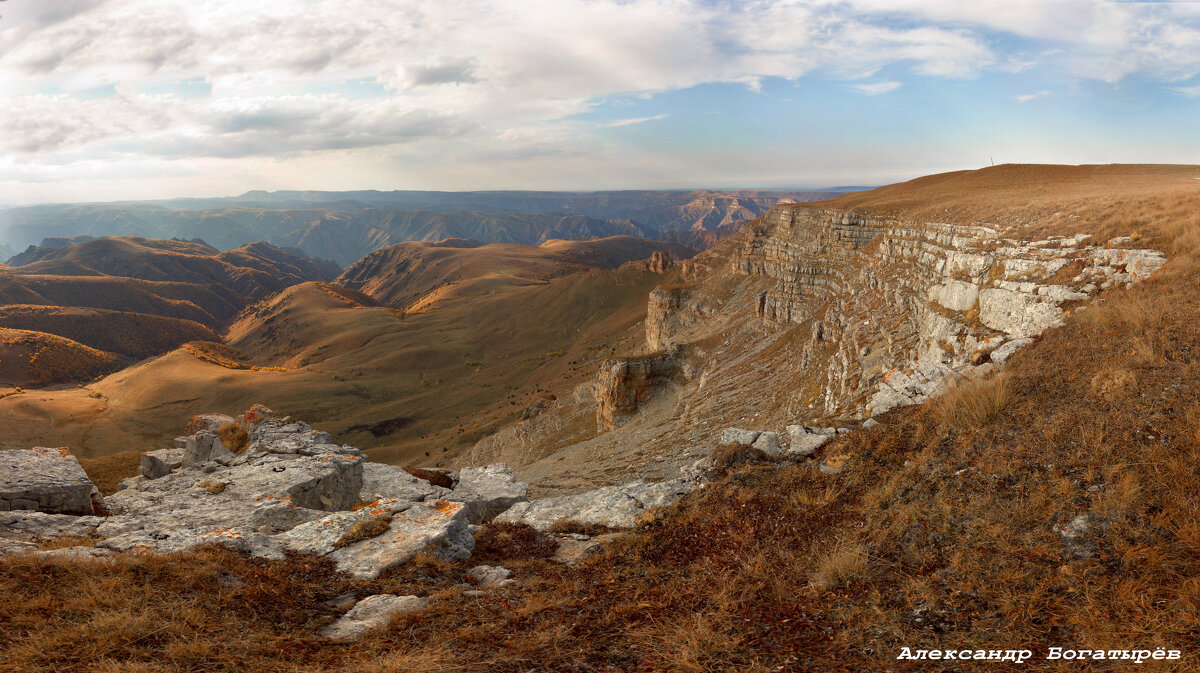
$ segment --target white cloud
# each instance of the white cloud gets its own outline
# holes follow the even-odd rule
[[[901,87],[903,83],[896,81],[880,81],[880,82],[857,84],[851,84],[850,87],[868,95],[879,95],[893,91]]]
[[[1041,98],[1049,96],[1052,93],[1048,91],[1039,91],[1039,92],[1027,94],[1022,94],[1014,96],[1014,99],[1021,103],[1029,102]]]
[[[669,117],[669,114],[665,113],[656,115],[636,118],[621,119],[601,125],[604,127],[611,128],[621,127],[639,124],[647,122],[660,120]]]
[[[1171,87],[1169,90],[1187,97],[1200,97],[1200,84],[1196,85],[1175,87]]]
[[[464,156],[520,157],[604,152],[604,144],[589,138],[598,125],[575,118],[616,97],[633,100],[713,82],[738,83],[759,92],[771,78],[799,79],[812,73],[844,81],[855,90],[872,96],[894,91],[911,77],[970,78],[989,71],[1015,74],[1051,62],[1077,76],[1112,82],[1136,75],[1173,85],[1200,73],[1200,3],[1108,3],[1101,0],[553,0],[309,0],[301,4],[262,0],[5,0],[0,25],[0,149],[25,166],[112,165],[200,158],[278,159],[331,152],[340,158],[395,151],[416,164],[443,160],[449,147],[470,147]],[[138,96],[135,91],[165,90],[183,79],[211,85],[209,97]],[[349,81],[379,82],[383,95],[352,96],[326,93]],[[75,95],[110,88],[115,96],[88,99]],[[1193,86],[1176,86],[1175,92],[1192,96]]]

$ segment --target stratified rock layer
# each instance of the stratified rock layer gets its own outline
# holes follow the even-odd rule
[[[91,514],[97,505],[102,505],[96,489],[75,457],[65,448],[38,448],[0,452],[0,511],[25,510],[65,514]]]

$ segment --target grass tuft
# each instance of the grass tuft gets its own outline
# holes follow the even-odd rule
[[[333,547],[337,549],[352,545],[361,541],[377,537],[387,532],[390,528],[392,520],[392,515],[388,513],[363,518],[355,523],[341,536],[334,542]]]

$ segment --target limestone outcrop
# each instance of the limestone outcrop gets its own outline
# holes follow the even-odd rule
[[[0,538],[7,553],[31,551],[31,543],[70,536],[95,538],[95,544],[69,553],[89,554],[176,552],[207,544],[220,544],[266,558],[282,558],[287,550],[329,556],[340,570],[359,578],[372,578],[424,551],[448,559],[468,558],[475,544],[469,525],[486,521],[526,498],[527,488],[505,465],[461,469],[452,489],[433,485],[394,466],[369,463],[356,447],[333,444],[329,434],[292,420],[275,418],[268,408],[257,406],[236,419],[211,413],[193,418],[187,426],[193,433],[176,441],[181,447],[143,453],[138,476],[124,481],[121,490],[105,499],[105,516],[93,516],[95,488],[69,451],[40,449],[0,453],[0,494],[7,494],[8,510],[0,514]],[[248,435],[246,445],[239,453],[226,446],[218,433],[232,422]]]
[[[634,527],[641,516],[651,509],[670,505],[700,486],[700,480],[682,477],[676,479],[653,483],[637,481],[572,495],[553,497],[518,503],[495,519],[499,522],[522,523],[542,531],[549,530],[562,521],[586,526],[599,525],[617,529]]]
[[[596,421],[599,431],[610,430],[619,426],[643,404],[653,396],[656,390],[679,373],[682,363],[678,352],[674,350],[654,353],[643,356],[609,360],[603,363],[597,376],[595,397],[597,401]]]
[[[104,502],[78,461],[67,448],[38,448],[0,452],[0,511],[29,510],[63,514],[92,514],[104,508]]]
[[[334,641],[348,641],[360,639],[370,632],[386,627],[397,615],[422,610],[430,599],[416,596],[398,596],[390,594],[379,594],[370,596],[359,601],[344,615],[321,631],[321,635]]]
[[[1162,252],[1127,248],[1130,240],[1092,241],[1088,235],[1051,236],[1041,240],[1015,239],[999,228],[915,222],[860,213],[780,204],[742,230],[722,256],[711,253],[696,257],[696,266],[707,270],[687,285],[664,286],[653,292],[647,304],[646,341],[648,349],[707,344],[713,365],[708,373],[722,372],[725,362],[756,355],[727,346],[743,338],[766,344],[779,338],[788,340],[786,363],[806,379],[796,384],[791,410],[812,409],[812,415],[863,417],[930,398],[955,378],[983,375],[1104,289],[1128,286],[1149,276],[1166,262]]]

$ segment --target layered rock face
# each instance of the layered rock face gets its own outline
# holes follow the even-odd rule
[[[597,410],[596,414],[597,426],[600,431],[609,430],[620,426],[627,416],[632,414],[654,394],[655,390],[677,374],[682,364],[677,352],[660,352],[634,358],[608,360],[603,364],[597,376],[596,389]]]
[[[785,331],[792,336],[789,365],[810,382],[808,405],[814,414],[867,416],[901,404],[925,400],[952,378],[987,363],[992,352],[1003,358],[1103,289],[1131,284],[1149,276],[1166,261],[1161,252],[1128,248],[1128,238],[1096,243],[1083,234],[1034,240],[1010,238],[996,228],[912,222],[848,212],[780,205],[743,229],[726,262],[691,285],[659,288],[649,297],[645,339],[652,350],[741,333],[768,340]],[[748,334],[739,323],[757,323]]]
[[[67,448],[47,448],[40,447],[27,450],[0,452],[0,511],[23,510],[37,510],[50,513],[69,514],[93,514],[104,506],[103,500],[78,461]]]

